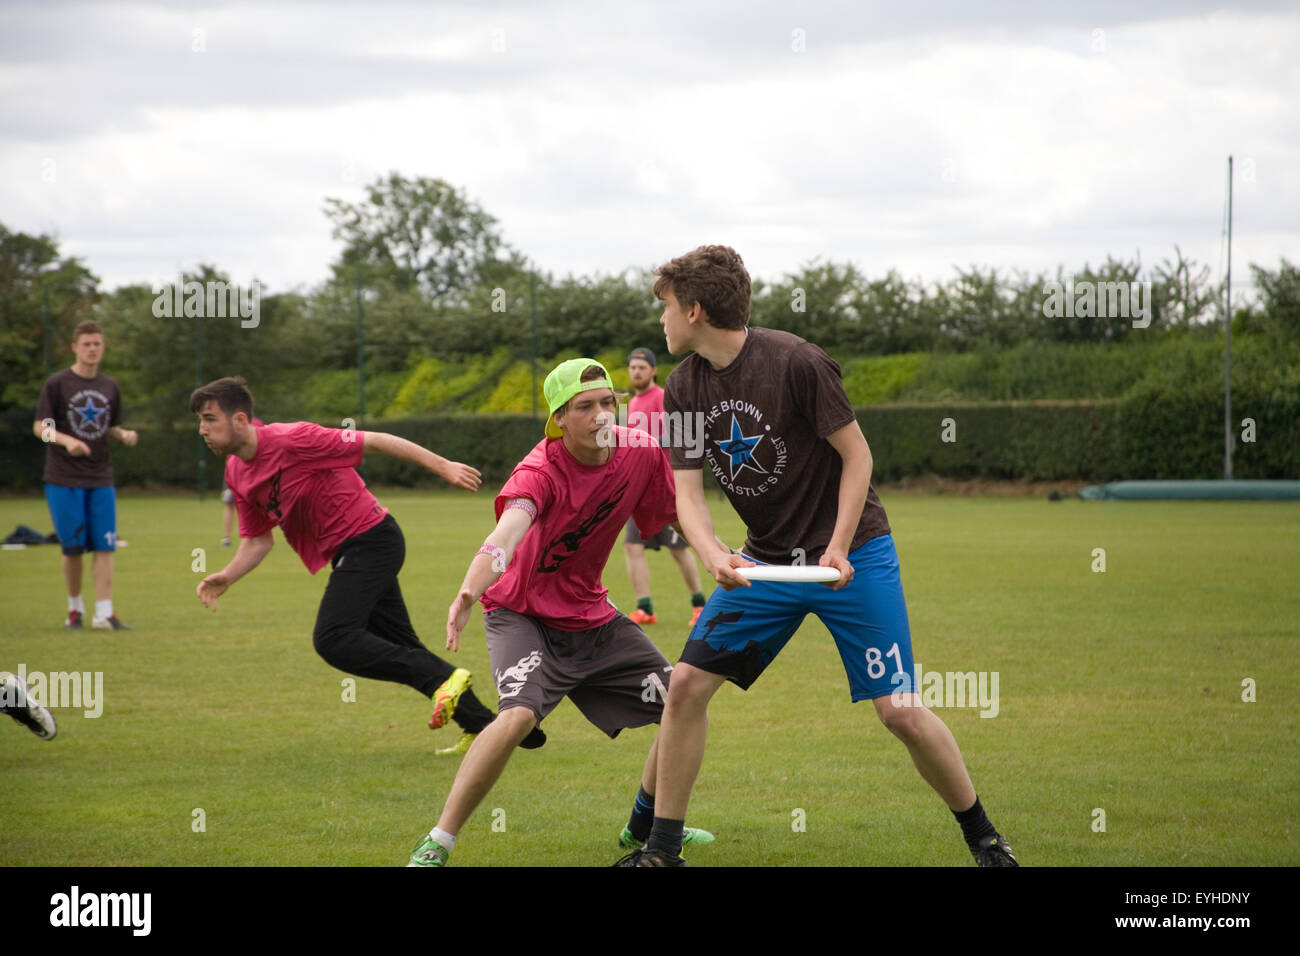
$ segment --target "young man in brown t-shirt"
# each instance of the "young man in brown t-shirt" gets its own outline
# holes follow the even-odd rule
[[[704,422],[704,457],[688,455],[683,433],[669,435],[678,516],[684,534],[719,586],[710,598],[674,670],[659,737],[655,820],[646,847],[619,862],[629,866],[681,866],[679,833],[704,753],[708,702],[726,679],[747,689],[795,633],[807,613],[815,613],[832,633],[845,666],[853,701],[871,700],[881,722],[903,742],[920,774],[953,811],[976,862],[982,866],[1018,866],[1005,839],[997,833],[980,804],[953,736],[912,690],[914,664],[897,557],[884,510],[871,484],[872,456],[843,388],[838,365],[816,346],[781,330],[747,328],[751,282],[740,256],[727,246],[704,246],[659,268],[653,292],[666,304],[661,320],[670,354],[692,352],[666,381],[665,410],[669,425]],[[703,490],[702,469],[707,465],[749,530],[743,554],[729,553],[716,541]],[[815,564],[838,569],[842,577],[831,586],[802,583],[749,582],[735,570],[758,562],[779,565]]]
[[[110,436],[131,447],[139,440],[136,431],[122,428],[120,396],[115,381],[98,370],[104,354],[104,337],[99,324],[88,320],[77,325],[71,347],[77,359],[71,367],[55,374],[45,382],[39,398],[33,431],[47,446],[44,476],[46,498],[62,549],[62,565],[68,597],[67,629],[82,629],[85,609],[82,595],[83,553],[90,550],[96,602],[92,626],[97,629],[130,630],[116,616],[112,599],[113,556],[117,542],[114,480],[107,443]]]

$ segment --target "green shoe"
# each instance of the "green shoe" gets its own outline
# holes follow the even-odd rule
[[[433,696],[434,709],[429,722],[430,729],[439,729],[451,720],[461,696],[471,685],[471,672],[462,668],[457,668],[450,677],[437,688]]]
[[[706,845],[715,842],[715,837],[708,830],[690,827],[683,827],[683,847],[690,845]],[[619,838],[619,846],[628,849],[641,849],[644,845],[635,838],[628,828],[624,827]]]
[[[430,834],[425,833],[418,840],[411,852],[407,867],[445,867],[450,851],[434,840]]]
[[[455,743],[450,746],[443,748],[435,749],[435,755],[454,755],[467,753],[477,735],[475,733],[463,732]]]

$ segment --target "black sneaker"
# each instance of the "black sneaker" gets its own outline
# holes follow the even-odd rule
[[[64,628],[68,630],[77,629],[83,629],[82,612],[74,610],[69,610],[65,623]]]
[[[637,849],[622,858],[612,866],[617,867],[682,867],[686,865],[685,860],[679,856],[669,856],[658,851],[643,849]]]
[[[997,833],[979,840],[977,845],[970,847],[973,857],[979,867],[1019,867],[1020,865],[1016,860],[1006,839]]]

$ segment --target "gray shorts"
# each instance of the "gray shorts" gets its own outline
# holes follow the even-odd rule
[[[613,739],[623,728],[632,728],[660,722],[672,666],[639,627],[621,613],[601,627],[583,631],[566,631],[547,626],[538,620],[504,608],[495,608],[484,615],[490,660],[497,686],[499,711],[516,705],[530,708],[541,722],[566,695],[589,721]]]
[[[649,549],[658,551],[662,545],[670,550],[681,550],[689,547],[688,542],[673,529],[671,525],[666,525],[651,538],[643,539],[633,519],[629,518],[625,528],[625,535],[624,540],[626,544],[640,544]]]

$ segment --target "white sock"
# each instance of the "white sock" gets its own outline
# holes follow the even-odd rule
[[[450,852],[454,847],[456,840],[456,836],[434,827],[430,832],[431,837]]]
[[[76,595],[78,596],[68,598],[68,607],[69,611],[76,611],[84,614],[85,609],[82,595]]]
[[[95,617],[99,619],[107,619],[113,617],[113,601],[110,599],[96,601]]]

